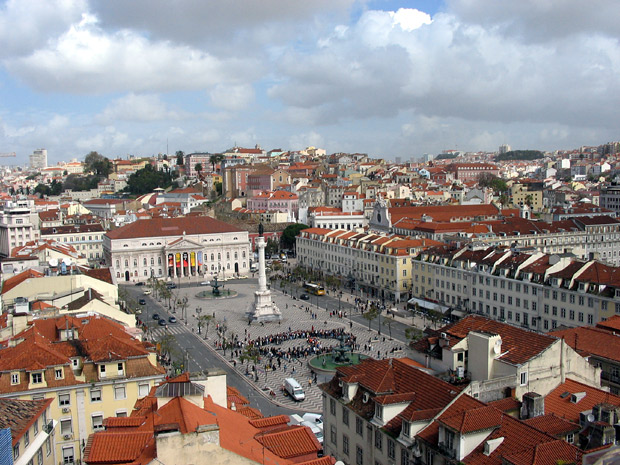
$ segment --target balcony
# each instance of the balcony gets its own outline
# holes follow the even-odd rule
[[[48,435],[52,433],[54,429],[55,425],[53,420],[51,420],[43,426],[43,431]]]
[[[438,451],[443,455],[453,460],[456,456],[456,451],[445,443],[443,442],[439,442],[438,445]]]

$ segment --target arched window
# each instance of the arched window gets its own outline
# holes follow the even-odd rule
[[[147,264],[147,260],[145,256],[143,259],[143,265],[146,266]]]
[[[116,267],[119,268],[120,268],[120,260],[116,260]]]
[[[221,259],[221,253],[218,253],[218,261],[222,260]]]
[[[126,258],[125,263],[125,267],[128,267],[128,261]]]
[[[162,263],[162,258],[160,257],[158,257],[158,265],[161,265]]]
[[[246,256],[246,252],[244,250],[242,253],[242,256],[245,260]]]
[[[226,255],[226,259],[229,260],[230,260],[230,252],[227,252]]]
[[[137,265],[137,259],[134,259],[134,267],[138,266]]]
[[[234,259],[237,260],[238,258],[238,252],[235,252],[234,255]]]
[[[117,278],[120,278],[121,277],[120,272],[117,272]]]
[[[210,257],[211,261],[214,261],[214,255],[215,254],[211,253],[211,259]]]
[[[230,263],[227,263],[227,267],[226,267],[229,271],[230,269]]]
[[[155,263],[153,256],[152,258],[151,256],[151,265],[154,265]]]
[[[148,275],[147,270],[144,270],[144,276],[147,277]]]

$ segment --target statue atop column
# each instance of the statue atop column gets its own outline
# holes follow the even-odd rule
[[[260,222],[258,227],[258,231],[259,237],[263,237],[264,231],[264,227],[262,223],[263,222]]]

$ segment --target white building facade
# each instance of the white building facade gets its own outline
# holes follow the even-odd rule
[[[104,256],[107,264],[111,266],[119,281],[144,281],[151,277],[170,278],[209,276],[248,276],[250,260],[250,244],[247,232],[210,217],[184,217],[182,218],[163,218],[147,220],[140,220],[107,233],[103,240]]]

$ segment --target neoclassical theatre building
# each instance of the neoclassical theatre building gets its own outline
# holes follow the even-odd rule
[[[210,217],[199,217],[164,218],[140,220],[106,233],[103,238],[103,247],[106,263],[111,266],[116,274],[117,281],[144,281],[152,276],[160,278],[172,278],[194,276],[214,276],[219,273],[219,277],[229,277],[248,274],[250,263],[250,244],[247,231],[240,230],[228,224]]]

